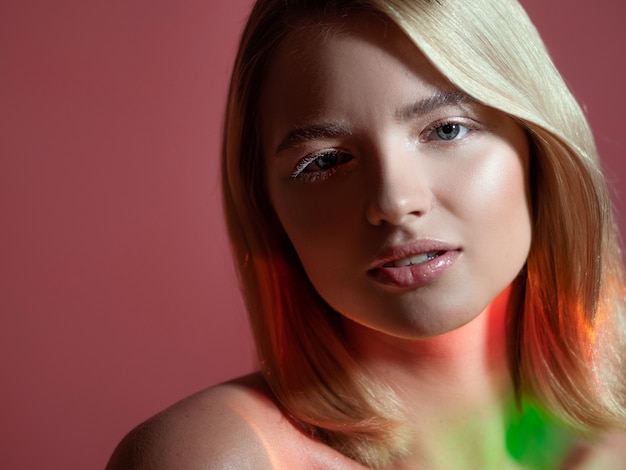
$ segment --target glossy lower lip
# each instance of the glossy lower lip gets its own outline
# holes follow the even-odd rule
[[[418,288],[426,286],[441,278],[455,262],[461,254],[461,250],[450,250],[442,253],[435,258],[419,264],[400,267],[390,267],[382,266],[368,271],[368,274],[378,282],[389,286],[401,288]]]

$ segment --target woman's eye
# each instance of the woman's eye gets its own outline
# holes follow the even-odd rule
[[[335,150],[329,150],[305,157],[298,165],[292,175],[293,178],[308,176],[312,176],[315,174],[325,173],[333,170],[336,166],[346,162],[352,159],[351,155]]]
[[[425,136],[425,140],[430,141],[452,141],[464,137],[470,130],[468,127],[457,122],[445,122],[447,123],[440,124],[432,128]]]
[[[326,170],[331,168],[337,164],[339,160],[340,156],[338,152],[327,152],[314,159],[309,166],[314,165],[318,168],[322,170]]]

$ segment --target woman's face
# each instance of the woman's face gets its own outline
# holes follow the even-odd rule
[[[278,51],[266,77],[261,104],[261,128],[271,202],[314,287],[334,309],[355,322],[392,335],[408,338],[425,338],[451,331],[474,319],[518,275],[529,253],[531,226],[527,193],[528,148],[525,133],[513,120],[457,91],[396,28],[378,19],[359,18],[321,34],[312,27],[294,33]]]

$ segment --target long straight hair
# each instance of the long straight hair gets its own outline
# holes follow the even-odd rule
[[[358,14],[375,14],[396,25],[453,85],[480,102],[512,117],[526,129],[532,149],[530,183],[533,218],[532,243],[524,275],[517,281],[517,304],[511,306],[509,341],[512,371],[517,392],[540,400],[552,413],[583,432],[626,427],[624,371],[621,361],[625,351],[624,288],[622,261],[604,177],[600,169],[594,142],[583,113],[556,70],[540,38],[521,6],[515,0],[257,0],[243,33],[231,80],[224,128],[222,174],[224,208],[234,255],[264,377],[286,413],[305,431],[366,466],[379,469],[405,453],[407,440],[400,408],[390,387],[364,371],[345,343],[337,315],[312,287],[269,201],[257,112],[265,75],[276,50],[299,28],[334,29]]]

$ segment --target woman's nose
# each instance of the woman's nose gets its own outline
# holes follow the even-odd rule
[[[369,188],[366,188],[366,218],[369,223],[375,226],[386,224],[395,225],[400,225],[408,218],[422,216],[432,209],[433,201],[432,184],[425,164],[417,153],[403,149],[398,152],[389,151],[382,153],[376,160],[377,164],[372,165]]]

